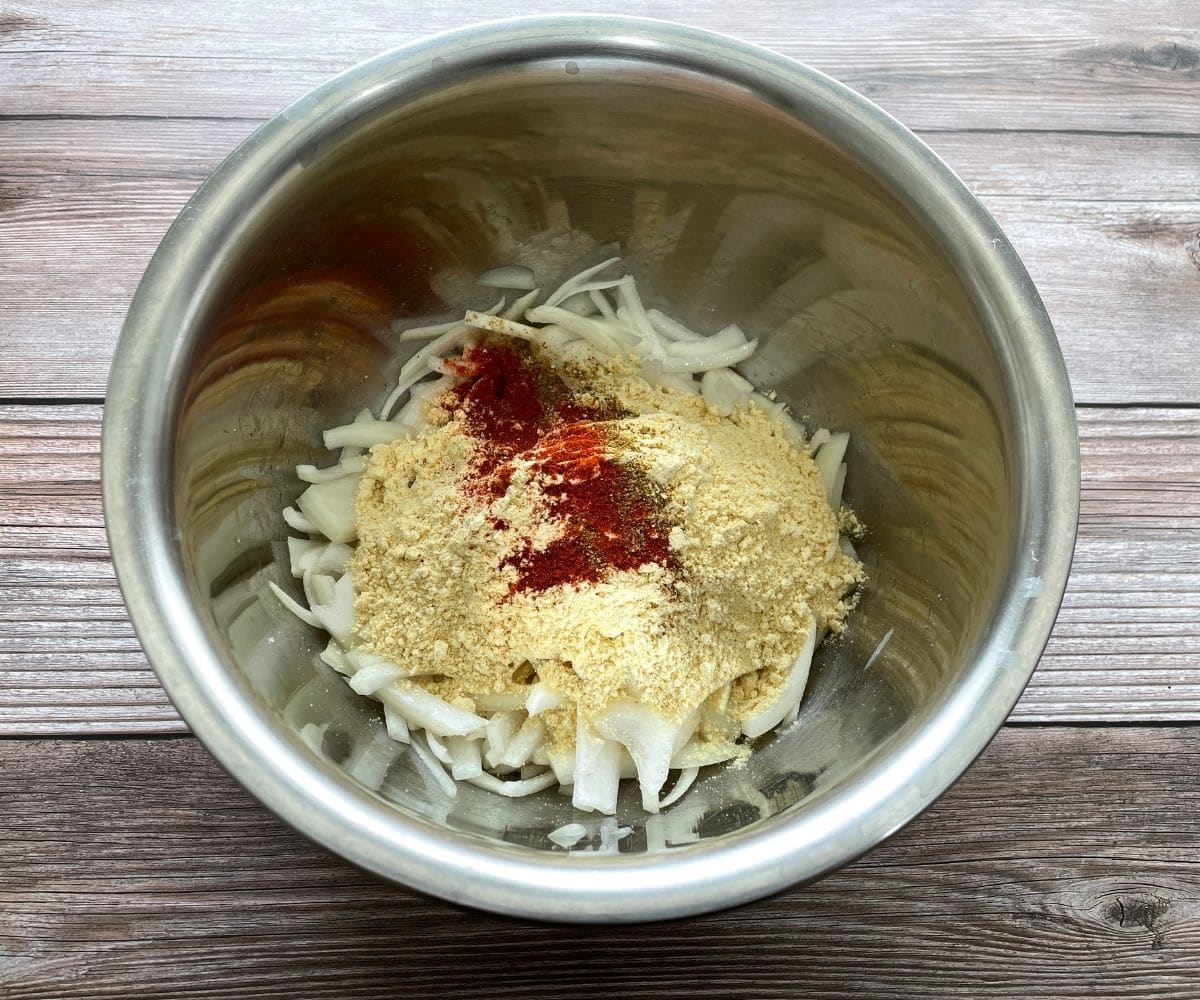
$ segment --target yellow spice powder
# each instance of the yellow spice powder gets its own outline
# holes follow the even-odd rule
[[[569,368],[566,377],[580,397],[611,400],[626,414],[604,423],[612,454],[660,489],[674,566],[650,564],[605,575],[596,583],[554,586],[536,593],[513,589],[512,557],[522,545],[550,545],[564,528],[530,464],[519,461],[505,493],[484,503],[465,499],[462,484],[478,443],[465,433],[461,416],[434,409],[435,427],[372,450],[358,498],[358,547],[352,561],[356,627],[366,649],[426,676],[417,683],[468,710],[480,694],[512,692],[528,681],[530,673],[574,701],[585,719],[596,717],[615,698],[630,697],[678,721],[730,683],[726,712],[735,720],[750,717],[774,699],[805,639],[809,610],[820,629],[839,630],[849,609],[845,595],[863,579],[861,566],[838,548],[839,518],[828,507],[821,478],[812,460],[788,440],[778,422],[750,403],[724,418],[695,396],[647,382],[632,363],[597,361]],[[574,740],[565,715],[548,719],[551,739],[558,745]],[[702,729],[713,742],[732,735]]]

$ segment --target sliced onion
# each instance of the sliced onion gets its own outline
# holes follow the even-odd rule
[[[321,660],[337,672],[345,676],[350,676],[355,672],[355,668],[347,659],[346,653],[342,646],[331,637],[324,650],[318,655]]]
[[[829,507],[835,512],[841,509],[847,470],[847,463],[843,462],[839,465],[834,481],[833,489],[829,499]]]
[[[864,672],[868,670],[882,653],[892,637],[894,632],[894,628],[889,628],[875,648],[863,667]]]
[[[425,741],[434,757],[440,762],[445,765],[450,766],[452,763],[450,755],[444,743],[438,737],[431,733],[425,732]]]
[[[558,846],[565,848],[571,848],[587,835],[587,829],[580,823],[569,823],[561,826],[547,834],[547,839]]]
[[[574,783],[572,802],[575,808],[609,814],[615,811],[620,778],[619,764],[621,753],[620,744],[596,735],[581,717],[577,723],[575,765],[573,771]]]
[[[411,736],[408,724],[404,717],[389,706],[385,705],[383,707],[386,729],[390,737],[395,741],[406,744],[411,743]]]
[[[659,801],[658,806],[660,810],[672,804],[682,797],[690,788],[698,776],[699,768],[694,766],[683,770],[677,778],[672,790],[663,798]]]
[[[740,347],[748,342],[743,332],[735,325],[730,325],[721,331],[697,341],[679,342],[668,343],[665,347],[666,353],[673,357],[688,357],[699,354],[715,354],[732,350]]]
[[[642,795],[643,808],[648,812],[657,812],[660,791],[668,776],[671,758],[676,748],[680,728],[649,707],[629,701],[618,701],[611,705],[595,722],[595,729],[600,736],[617,742],[626,747],[635,764]]]
[[[700,392],[706,403],[722,416],[730,416],[736,406],[748,400],[753,389],[750,383],[728,367],[706,371],[700,381]]]
[[[639,335],[646,353],[653,357],[666,357],[666,345],[658,332],[649,320],[645,309],[638,293],[632,276],[627,276],[618,283],[615,289],[619,305],[617,313],[620,318],[623,308],[634,331]]]
[[[655,309],[650,309],[647,313],[648,320],[663,337],[669,340],[679,342],[700,342],[704,340],[704,336],[692,330],[670,317]]]
[[[563,750],[548,750],[549,763],[559,782],[564,787],[573,787],[577,758],[577,754],[575,748],[570,748]]]
[[[320,627],[320,622],[312,613],[297,602],[273,581],[268,581],[268,586],[285,608],[302,621],[314,627]]]
[[[354,541],[357,536],[356,519],[356,503],[360,477],[351,475],[325,483],[311,485],[300,496],[297,501],[300,511],[316,530],[335,542],[346,543]]]
[[[283,509],[282,514],[286,524],[295,531],[311,534],[319,533],[316,527],[306,517],[293,507],[290,506]]]
[[[529,290],[535,287],[534,273],[530,268],[520,265],[507,265],[493,268],[480,275],[476,280],[476,284],[494,288],[518,290]]]
[[[299,578],[303,576],[313,558],[320,551],[324,549],[326,543],[313,540],[291,537],[287,539],[291,572],[294,577]]]
[[[484,752],[484,756],[488,766],[495,767],[502,764],[501,758],[520,725],[519,714],[515,711],[498,711],[487,721]]]
[[[487,720],[450,704],[442,699],[409,681],[400,681],[378,691],[376,697],[403,715],[411,726],[428,730],[440,736],[464,736],[482,731],[487,726]]]
[[[323,628],[344,647],[349,647],[354,630],[353,585],[351,574],[346,573],[336,583],[333,588],[332,598],[329,602],[310,606],[312,613],[318,620]]]
[[[559,325],[580,337],[605,355],[618,355],[632,343],[629,335],[624,333],[619,326],[610,322],[577,315],[559,307],[544,305],[528,310],[527,317],[534,322]]]
[[[599,309],[588,293],[582,292],[577,293],[560,303],[557,307],[579,316],[589,317],[599,313]]]
[[[350,474],[362,472],[365,467],[365,459],[357,456],[342,461],[332,466],[325,468],[318,468],[314,465],[308,464],[296,465],[296,476],[302,481],[312,484],[326,482]]]
[[[831,440],[831,435],[828,429],[822,427],[817,429],[807,443],[807,449],[810,457],[823,445]]]
[[[451,775],[456,780],[466,780],[477,776],[483,773],[481,754],[481,740],[458,736],[448,738],[447,745],[451,760]]]
[[[683,374],[661,374],[656,378],[650,380],[657,383],[691,395],[698,395],[702,393],[702,388],[691,375]]]
[[[466,322],[471,327],[535,342],[540,342],[541,338],[540,331],[534,327],[501,317],[484,314],[473,311],[467,311],[465,315]]]
[[[317,606],[331,602],[334,597],[335,579],[331,574],[317,573],[310,570],[302,576],[305,597],[311,609]]]
[[[400,752],[396,744],[386,732],[379,732],[371,740],[358,747],[349,757],[345,763],[344,767],[347,774],[368,788],[376,790],[381,787],[392,764],[397,758]]]
[[[449,797],[457,797],[457,785],[447,773],[444,767],[432,753],[427,744],[423,733],[411,733],[410,744],[428,773],[434,780],[438,788]]]
[[[849,435],[846,431],[830,434],[830,439],[819,447],[813,455],[813,460],[817,467],[826,491],[827,500],[832,504],[837,486],[837,476],[845,454],[849,440]]]
[[[347,544],[331,542],[320,546],[319,550],[308,556],[306,569],[314,572],[340,574],[345,572],[353,555],[353,548]]]
[[[686,356],[674,356],[665,358],[663,362],[664,372],[699,372],[736,365],[750,357],[757,347],[758,340],[751,340],[742,345],[725,350],[711,353],[702,351],[698,351]]]
[[[323,439],[327,448],[332,449],[348,446],[358,447],[368,449],[378,444],[389,443],[404,435],[404,430],[395,423],[388,421],[360,421],[326,430],[323,434]]]
[[[616,313],[614,308],[602,290],[596,289],[591,289],[588,293],[597,309],[605,318],[611,321],[616,321]]]
[[[740,755],[740,751],[736,744],[729,742],[712,742],[695,739],[690,741],[672,756],[671,769],[709,766],[724,762]]]
[[[406,328],[401,332],[398,338],[399,342],[408,342],[433,339],[455,331],[466,326],[460,318],[443,323]]]
[[[382,688],[399,680],[406,678],[407,674],[405,670],[398,665],[381,659],[377,659],[358,668],[349,679],[350,687],[357,693],[363,695],[373,695]]]
[[[522,767],[528,763],[534,751],[544,738],[546,730],[545,723],[539,719],[527,719],[498,756],[497,764],[510,767]]]
[[[608,259],[575,275],[566,281],[547,298],[547,304],[555,305],[559,303],[581,289],[591,279],[597,274],[609,267],[620,262],[621,258],[617,256]]]
[[[556,778],[552,770],[538,776],[522,780],[506,781],[485,772],[477,776],[467,779],[472,784],[507,797],[522,797],[540,792],[556,784]]]
[[[466,332],[466,323],[460,318],[446,322],[422,327],[411,327],[404,330],[398,338],[400,342],[407,342],[432,339],[454,333]],[[501,298],[492,308],[483,311],[489,313],[498,313],[505,305],[505,297]]]
[[[527,696],[525,706],[530,717],[561,707],[568,703],[566,699],[543,682],[538,682],[532,685]]]
[[[430,358],[442,356],[460,348],[471,333],[465,323],[442,335],[420,349],[401,367],[396,384],[380,409],[380,420],[386,420],[403,395],[430,372],[428,363]]]
[[[537,299],[541,290],[536,288],[514,301],[502,314],[502,318],[510,320],[519,320],[524,318],[527,309],[530,308]]]
[[[747,737],[754,738],[760,736],[777,726],[785,717],[793,706],[799,703],[806,685],[817,640],[817,629],[815,619],[809,614],[808,630],[803,647],[790,668],[783,688],[775,701],[756,715],[742,722],[742,731]]]

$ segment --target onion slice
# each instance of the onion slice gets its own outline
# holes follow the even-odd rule
[[[520,290],[530,290],[535,288],[534,272],[529,268],[521,265],[507,265],[496,267],[484,272],[476,279],[476,283],[483,286],[501,289]]]

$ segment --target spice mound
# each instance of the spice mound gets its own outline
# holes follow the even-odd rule
[[[848,535],[862,530],[842,501],[849,434],[817,428],[812,435],[736,370],[759,346],[735,324],[705,335],[645,305],[617,257],[585,269],[544,295],[528,268],[504,268],[481,277],[525,293],[448,323],[399,330],[400,341],[429,341],[405,361],[380,409],[324,432],[326,448],[341,450],[336,465],[296,467],[306,487],[282,515],[297,536],[288,539],[291,574],[302,584],[306,607],[273,580],[269,587],[292,614],[331,637],[320,657],[358,693],[381,702],[388,745],[405,744],[448,798],[465,782],[508,798],[537,794],[558,784],[578,810],[616,813],[622,779],[636,779],[643,809],[656,813],[684,796],[704,767],[745,757],[753,739],[798,718],[816,648],[826,634],[841,631],[863,574]],[[377,727],[365,734],[363,756],[375,788],[383,779]]]
[[[721,417],[699,397],[649,383],[631,361],[613,358],[561,364],[527,343],[493,336],[468,348],[449,368],[460,381],[427,404],[428,429],[372,449],[357,496],[358,546],[352,560],[355,629],[365,650],[397,665],[429,692],[470,713],[523,699],[531,683],[542,685],[556,706],[540,714],[549,755],[579,753],[579,731],[602,734],[622,725],[612,717],[642,713],[689,747],[691,758],[704,763],[737,755],[743,729],[779,699],[795,660],[816,631],[839,631],[849,609],[844,595],[862,578],[859,564],[840,549],[838,524],[817,466],[763,409],[748,402]]]

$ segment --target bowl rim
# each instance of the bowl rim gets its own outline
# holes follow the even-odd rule
[[[620,923],[679,917],[730,907],[815,879],[875,847],[925,809],[958,778],[998,731],[1022,692],[1047,642],[1067,581],[1079,513],[1079,453],[1070,385],[1048,315],[1027,273],[1002,231],[954,173],[910,131],[863,96],[796,60],[727,36],[664,21],[622,16],[560,15],[478,23],[390,50],[336,76],[277,114],[236,149],[197,191],[163,239],[133,297],[110,371],[102,439],[102,478],[105,519],[115,571],[137,635],[171,702],[215,758],[257,799],[298,831],[356,865],[429,895],[502,914],[566,922]],[[178,407],[185,343],[159,331],[189,329],[212,275],[212,261],[237,228],[236,195],[295,160],[331,126],[456,73],[485,71],[500,64],[601,58],[629,59],[686,69],[771,99],[822,130],[835,126],[839,144],[870,169],[930,231],[972,292],[988,304],[987,325],[1009,331],[1001,364],[1029,485],[1011,573],[975,661],[890,756],[879,755],[815,802],[726,837],[643,856],[534,854],[443,829],[393,808],[366,790],[351,787],[248,701],[221,663],[189,601],[167,498],[173,442],[168,433]]]

